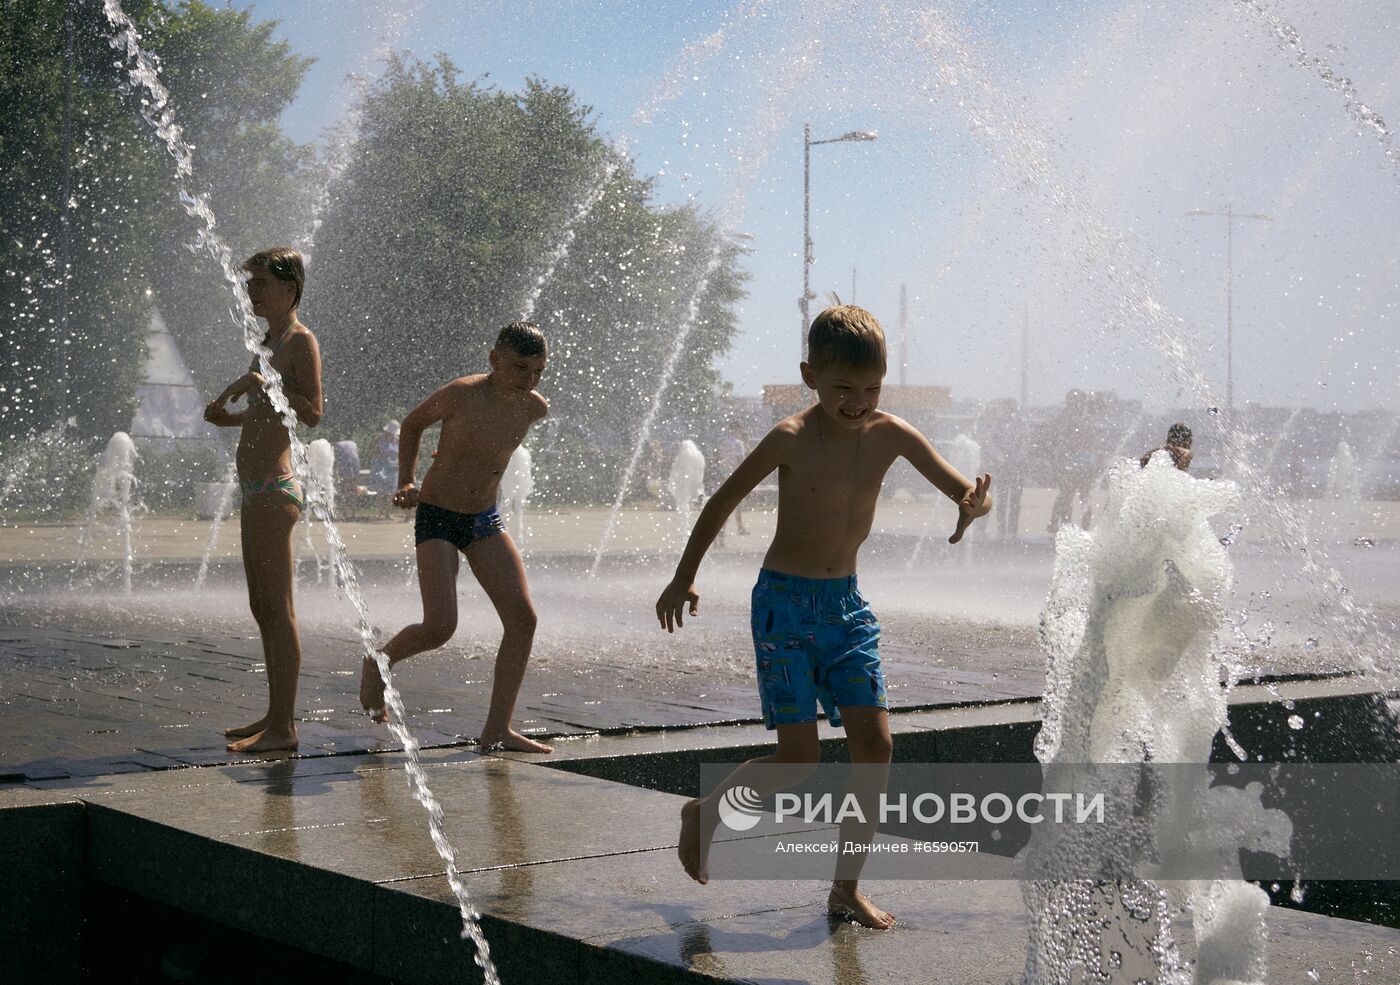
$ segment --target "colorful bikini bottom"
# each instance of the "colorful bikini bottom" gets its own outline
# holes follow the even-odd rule
[[[302,490],[293,473],[256,480],[239,479],[240,491],[245,498],[264,493],[271,493],[283,495],[299,509],[303,508],[304,502]]]

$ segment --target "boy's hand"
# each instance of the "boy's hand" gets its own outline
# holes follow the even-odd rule
[[[967,492],[959,504],[959,517],[955,531],[948,541],[952,545],[958,543],[966,530],[974,520],[987,514],[991,508],[991,499],[989,493],[991,478],[990,474],[985,474],[976,478],[975,487]]]
[[[395,492],[392,501],[394,505],[406,509],[412,509],[418,505],[419,491],[413,483],[407,483]]]
[[[215,400],[207,404],[203,413],[204,420],[216,426],[226,426],[234,420],[231,414],[220,400]]]
[[[656,605],[656,612],[661,625],[670,633],[683,625],[683,614],[688,605],[690,616],[698,616],[698,606],[699,596],[694,584],[687,579],[673,579],[663,591]]]
[[[263,386],[265,381],[261,374],[255,371],[251,371],[242,375],[232,383],[215,399],[214,403],[221,404],[239,397],[253,390],[260,390]]]

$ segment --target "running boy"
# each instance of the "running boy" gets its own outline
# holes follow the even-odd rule
[[[424,614],[421,622],[405,627],[382,648],[392,665],[416,654],[440,647],[452,637],[457,624],[456,580],[461,552],[500,617],[504,631],[497,658],[488,714],[479,745],[548,754],[552,747],[529,739],[509,726],[527,664],[537,620],[519,552],[505,529],[496,506],[499,483],[513,451],[521,444],[531,426],[547,414],[547,401],[535,390],[547,361],[546,340],[536,324],[514,321],[503,328],[489,356],[491,372],[459,378],[437,390],[401,422],[396,505],[406,509],[417,507],[415,527],[416,557]],[[364,659],[359,698],[374,721],[385,722],[384,686],[376,664]],[[438,421],[443,422],[437,452],[420,491],[414,482],[422,431]]]
[[[820,700],[832,725],[844,725],[851,761],[887,768],[892,751],[884,683],[878,656],[879,625],[855,583],[857,552],[870,531],[883,477],[896,458],[903,457],[944,494],[959,504],[959,519],[949,542],[958,542],[971,522],[991,510],[990,475],[969,482],[949,466],[917,430],[899,418],[876,410],[886,366],[885,338],[879,322],[865,309],[846,304],[824,310],[811,324],[808,341],[809,361],[800,366],[803,382],[816,393],[816,404],[776,424],[707,502],[695,525],[674,576],[657,601],[656,614],[668,633],[681,626],[685,609],[697,616],[699,594],[693,582],[705,552],[739,502],[775,468],[780,478],[777,529],[752,595],[752,624],[765,726],[778,732],[777,752],[742,765],[707,798],[689,801],[681,810],[679,858],[687,873],[702,884],[708,881],[707,860],[723,791],[743,784],[766,796],[809,775],[819,761],[817,705]],[[857,889],[862,854],[839,855],[828,910],[881,930],[893,926],[895,918],[872,905]],[[867,845],[874,836],[873,824],[842,830],[841,839]]]

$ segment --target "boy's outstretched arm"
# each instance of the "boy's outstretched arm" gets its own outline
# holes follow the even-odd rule
[[[954,532],[949,539],[949,543],[957,543],[974,520],[989,513],[992,508],[990,488],[992,478],[989,473],[978,477],[971,483],[939,455],[929,442],[916,428],[900,420],[900,452],[930,483],[959,505],[959,518]]]
[[[775,427],[744,459],[705,504],[693,527],[672,581],[666,586],[656,604],[656,611],[661,626],[671,633],[682,625],[686,608],[692,616],[698,615],[699,595],[694,583],[702,558],[732,512],[760,482],[782,464],[785,452],[791,441],[791,435]]]
[[[394,504],[406,509],[417,506],[418,492],[415,483],[416,469],[422,434],[427,428],[448,416],[453,405],[452,390],[456,382],[441,387],[408,414],[401,423],[400,435],[397,490],[393,497]]]

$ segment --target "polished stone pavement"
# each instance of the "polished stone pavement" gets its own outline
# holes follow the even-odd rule
[[[703,888],[687,880],[674,857],[680,797],[569,772],[524,758],[442,749],[424,754],[429,781],[440,800],[467,884],[506,982],[744,981],[862,983],[894,979],[966,984],[1016,981],[1026,950],[1024,908],[1017,883],[1001,880],[870,882],[870,895],[900,918],[896,930],[883,934],[828,919],[822,885],[813,882],[717,881]],[[79,837],[87,877],[401,982],[426,983],[474,981],[450,891],[396,753],[325,757],[110,776],[32,781],[0,792],[0,823],[12,833],[25,815],[44,810],[50,824],[30,845]],[[1269,913],[1272,985],[1400,981],[1400,931],[1273,908]],[[741,727],[685,736],[596,737],[567,743],[569,757],[613,757],[668,748],[753,741],[757,730]],[[62,910],[64,893],[51,887],[37,909]],[[57,866],[28,864],[52,883]],[[25,859],[8,857],[23,878]]]

